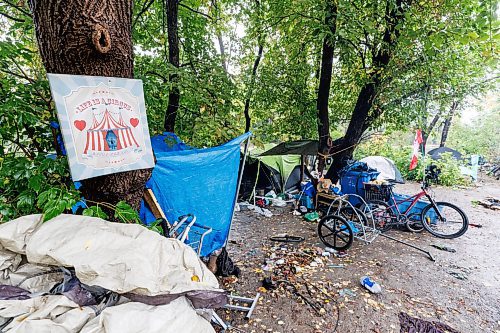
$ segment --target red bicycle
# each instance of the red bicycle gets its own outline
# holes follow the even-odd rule
[[[433,235],[440,238],[450,239],[460,237],[467,231],[469,222],[465,213],[459,207],[447,202],[436,202],[429,193],[428,190],[431,185],[429,180],[437,180],[438,174],[436,168],[428,168],[426,171],[426,176],[422,184],[420,192],[402,200],[396,200],[392,191],[393,183],[386,187],[390,200],[386,201],[378,200],[367,200],[367,204],[370,208],[375,225],[375,227],[383,232],[397,226],[404,226],[409,230],[413,232],[420,232],[426,230]],[[421,213],[412,213],[412,209],[418,202],[424,196],[430,203],[422,209]],[[411,204],[403,211],[400,210],[399,205],[409,202]]]

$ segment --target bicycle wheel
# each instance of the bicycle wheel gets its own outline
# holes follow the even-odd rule
[[[368,221],[368,219],[364,213],[360,209],[355,207],[353,209],[349,206],[345,206],[340,209],[339,214],[341,216],[347,221],[356,223],[361,224],[365,226],[369,226]]]
[[[372,215],[375,228],[383,232],[390,230],[395,223],[395,216],[391,208],[386,202],[382,201],[371,201],[366,203],[371,211],[371,217]],[[369,212],[368,211],[365,207],[365,211]],[[367,213],[368,217],[370,214]]]
[[[467,231],[468,227],[468,219],[465,213],[459,208],[451,203],[443,202],[436,202],[440,214],[443,218],[440,218],[436,209],[432,203],[426,206],[422,211],[421,217],[423,226],[428,232],[437,237],[448,239],[459,237]]]
[[[318,225],[318,235],[321,241],[327,246],[339,251],[348,249],[352,245],[353,239],[353,234],[352,230],[350,226],[344,218],[338,215],[327,215],[321,219]]]
[[[406,228],[410,231],[415,233],[419,233],[425,230],[422,224],[423,224],[420,218],[421,218],[420,214],[416,213],[415,213],[408,215],[406,222]]]

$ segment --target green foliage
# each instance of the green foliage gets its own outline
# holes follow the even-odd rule
[[[83,216],[96,217],[103,219],[107,219],[109,218],[107,214],[102,210],[101,206],[97,205],[93,206],[91,206],[83,210],[82,214]]]
[[[420,155],[417,166],[414,170],[409,170],[412,153],[412,147],[409,145],[393,145],[387,137],[380,137],[366,142],[356,148],[355,155],[356,160],[369,156],[382,156],[393,160],[405,180],[422,181],[425,167],[423,166],[424,158]],[[445,153],[440,160],[435,161],[430,158],[425,158],[425,166],[432,164],[436,165],[441,172],[439,176],[438,184],[445,186],[470,185],[472,180],[461,174],[460,169],[462,163],[452,158],[451,153]]]
[[[115,220],[122,223],[132,223],[139,224],[155,232],[162,233],[161,227],[159,225],[160,221],[156,221],[149,225],[144,225],[141,221],[137,211],[124,201],[119,201],[116,205],[112,205],[108,203],[95,203],[94,205],[90,206],[83,210],[83,216],[97,217],[103,219],[109,219],[109,217],[103,209],[103,207],[107,210],[113,212]]]
[[[466,154],[466,155],[477,154],[484,156],[488,160],[493,161],[500,156],[500,109],[498,106],[493,109],[481,115],[470,124],[463,124],[458,120],[452,125],[449,136],[447,145],[456,149]]]
[[[2,181],[0,184],[0,213],[2,221],[7,221],[19,216],[34,213],[45,213],[45,219],[49,219],[63,212],[70,210],[72,205],[76,203],[79,199],[78,193],[70,183],[67,162],[65,158],[58,158],[54,160],[40,155],[33,159],[7,154],[0,158],[0,178]]]
[[[369,115],[374,119],[370,130],[392,131],[424,124],[430,115],[446,113],[452,103],[463,101],[469,94],[482,95],[495,80],[485,81],[485,75],[496,75],[498,63],[499,28],[496,3],[479,0],[411,1],[405,7],[404,19],[391,39],[396,42],[389,49],[383,39],[387,23],[386,9],[395,7],[395,0],[335,0],[338,7],[336,34],[324,23],[325,5],[323,0],[258,1],[212,0],[183,0],[179,12],[180,68],[169,65],[164,1],[138,1],[134,3],[132,34],[135,47],[134,70],[136,78],[143,79],[150,134],[161,133],[170,90],[175,83],[182,96],[175,129],[182,139],[195,146],[214,146],[243,133],[244,121],[243,111],[246,99],[250,98],[251,129],[259,142],[317,137],[316,102],[322,45],[325,37],[335,48],[330,96],[330,116],[332,137],[342,136],[351,116],[362,87],[376,76],[381,83]],[[65,158],[48,159],[56,150],[49,122],[57,119],[46,77],[34,38],[34,29],[27,1],[16,2],[23,10],[0,1],[0,12],[9,15],[0,17],[0,182],[0,220],[5,221],[24,214],[43,212],[47,218],[67,210],[80,196],[72,184]],[[498,157],[498,112],[470,128],[453,125],[449,142],[464,152]],[[357,155],[382,155],[393,159],[407,179],[419,179],[418,171],[408,171],[412,142],[373,141],[358,148]],[[138,218],[126,206],[119,204],[113,210],[115,219],[136,223]],[[390,51],[391,59],[387,67],[374,63],[372,55],[382,50]],[[264,53],[254,82],[251,77],[257,47],[262,41]],[[449,160],[442,167],[446,170],[443,182],[450,183],[456,176],[456,169]],[[104,216],[102,203],[84,210],[88,216]],[[178,83],[170,82],[169,76],[178,74]],[[224,54],[219,45],[219,39],[225,48]]]
[[[451,153],[446,153],[441,155],[441,159],[434,161],[425,161],[436,165],[440,171],[439,178],[439,184],[446,186],[467,185],[471,185],[471,180],[465,176],[461,174],[460,169],[461,163],[454,159]]]

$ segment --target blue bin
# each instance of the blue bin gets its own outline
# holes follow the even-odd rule
[[[421,215],[420,217],[422,210],[430,203],[422,200],[418,200],[418,201],[411,209],[408,213],[408,215],[413,214],[418,214],[415,219],[420,221]],[[401,213],[405,212],[406,210],[410,205],[412,201],[413,200],[409,200],[409,201],[399,203],[398,208]],[[410,197],[409,195],[398,194],[394,193],[394,199],[398,202],[399,202],[406,199]],[[436,214],[434,213],[430,213],[429,216],[432,222],[436,221]],[[394,201],[391,198],[390,202],[390,205],[394,205]]]
[[[379,174],[379,171],[347,171],[342,177],[340,181],[342,194],[356,194],[364,198],[365,194],[363,183],[371,181],[376,179]],[[360,198],[355,197],[350,197],[349,200],[352,205],[357,206],[361,204]]]

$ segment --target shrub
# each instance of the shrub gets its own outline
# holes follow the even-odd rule
[[[385,137],[381,137],[359,145],[356,150],[354,156],[357,160],[367,156],[383,156],[393,160],[405,180],[421,181],[423,178],[423,168],[422,164],[424,160],[423,156],[419,156],[419,161],[417,166],[414,170],[409,170],[412,153],[412,147],[390,144]],[[450,153],[445,153],[440,160],[435,161],[430,158],[425,158],[425,167],[433,163],[439,168],[441,172],[438,183],[445,186],[470,185],[472,181],[467,177],[462,175],[460,170],[461,162],[454,159]]]

